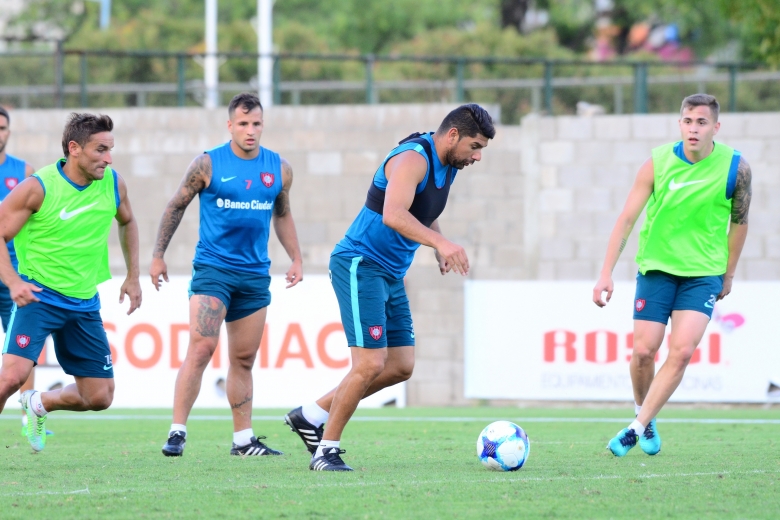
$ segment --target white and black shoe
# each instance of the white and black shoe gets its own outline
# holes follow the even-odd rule
[[[298,407],[285,415],[284,422],[289,426],[291,430],[299,436],[304,443],[309,452],[313,455],[316,451],[322,439],[324,431],[324,426],[316,427],[306,420],[302,412],[302,407]]]
[[[174,431],[169,434],[169,437],[161,452],[166,456],[182,456],[186,443],[186,433],[182,431]]]
[[[323,448],[323,455],[319,457],[312,457],[310,464],[310,470],[317,471],[354,471],[351,467],[345,464],[339,455],[344,454],[346,450],[333,447]]]
[[[230,452],[231,455],[242,456],[254,456],[277,455],[283,455],[283,453],[273,449],[258,440],[259,439],[266,439],[265,435],[260,437],[251,437],[250,443],[244,446],[238,446],[234,443]]]

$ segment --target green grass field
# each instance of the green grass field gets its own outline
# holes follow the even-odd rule
[[[227,410],[196,410],[189,424],[188,444],[183,458],[164,458],[160,452],[170,421],[168,410],[111,410],[95,414],[53,413],[47,424],[55,433],[42,453],[33,455],[26,440],[19,433],[20,422],[14,406],[7,409],[0,421],[3,450],[0,465],[0,517],[5,518],[472,518],[780,518],[780,423],[777,410],[669,410],[662,413],[657,426],[664,442],[661,454],[649,458],[637,447],[624,459],[616,459],[604,449],[608,439],[629,422],[631,410],[479,408],[420,408],[359,411],[343,437],[344,459],[357,470],[352,473],[322,473],[308,471],[309,457],[298,438],[282,423],[280,410],[255,410],[254,432],[268,436],[268,444],[285,452],[284,457],[230,457],[231,429]],[[527,431],[532,445],[529,461],[519,472],[502,473],[486,470],[475,456],[475,441],[483,426],[496,419],[514,420]],[[695,422],[715,418],[724,422]]]

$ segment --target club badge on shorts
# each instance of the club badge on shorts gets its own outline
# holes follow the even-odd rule
[[[637,299],[635,303],[635,307],[637,312],[640,312],[645,308],[646,304],[646,300],[642,299]]]
[[[374,340],[378,341],[382,336],[383,331],[382,326],[370,326],[368,330],[370,335]]]
[[[16,341],[18,346],[23,349],[27,347],[30,343],[30,338],[29,336],[20,334],[16,336]]]

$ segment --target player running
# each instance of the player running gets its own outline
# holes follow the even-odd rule
[[[748,212],[751,200],[751,168],[739,152],[713,140],[719,129],[719,105],[715,97],[696,93],[683,99],[679,124],[682,140],[653,149],[651,157],[640,168],[623,210],[611,234],[601,275],[593,291],[593,301],[600,307],[606,306],[601,297],[606,290],[608,303],[613,291],[612,271],[638,217],[647,203],[647,214],[639,239],[637,284],[634,311],[634,339],[630,370],[634,393],[636,419],[613,438],[607,446],[615,456],[622,457],[638,442],[645,453],[655,456],[662,448],[655,417],[681,382],[686,367],[702,337],[711,317],[715,303],[730,294],[737,263],[748,231]],[[672,326],[668,358],[655,375],[655,356],[664,339],[666,326],[670,317]]]
[[[111,353],[100,314],[100,300],[96,285],[110,278],[107,242],[112,220],[116,219],[128,274],[120,290],[120,303],[126,294],[130,299],[129,315],[141,305],[138,259],[138,232],[123,179],[112,169],[113,123],[110,116],[74,113],[67,119],[62,142],[65,158],[40,170],[13,189],[0,206],[0,237],[8,243],[14,238],[19,264],[17,273],[6,248],[0,248],[0,278],[9,289],[14,305],[5,340],[0,378],[0,412],[8,399],[27,380],[37,361],[47,336],[52,335],[57,358],[65,373],[75,376],[75,383],[58,390],[43,392],[29,390],[22,393],[20,401],[28,419],[27,437],[34,451],[45,449],[45,423],[48,412],[56,410],[95,411],[107,409],[113,400],[114,385]]]
[[[228,127],[232,140],[197,156],[187,170],[178,191],[168,203],[160,223],[150,272],[153,284],[159,290],[161,277],[168,281],[164,254],[186,208],[196,195],[200,195],[200,230],[193,263],[193,273],[190,289],[190,336],[187,354],[178,374],[174,396],[173,423],[162,451],[165,456],[182,456],[187,434],[186,421],[200,390],[203,371],[213,355],[218,343],[222,321],[226,322],[230,366],[227,378],[227,396],[233,413],[234,431],[231,455],[279,455],[283,454],[266,446],[253,432],[251,422],[253,391],[252,367],[262,338],[268,305],[271,301],[268,251],[267,247],[271,221],[279,239],[293,263],[286,275],[288,289],[302,280],[302,260],[289,200],[293,174],[290,164],[276,153],[259,145],[263,127],[263,110],[257,95],[240,93],[230,101]]]
[[[433,247],[442,275],[452,270],[464,276],[468,273],[469,265],[465,250],[443,236],[437,219],[444,209],[457,171],[481,159],[482,150],[495,135],[492,119],[484,109],[474,103],[459,107],[448,114],[436,132],[410,135],[389,153],[374,175],[364,206],[342,240],[336,246],[330,258],[330,277],[339,303],[343,325],[351,351],[352,367],[338,387],[314,402],[294,409],[285,416],[285,421],[301,438],[312,455],[309,469],[319,471],[352,471],[341,458],[340,440],[343,430],[362,398],[410,378],[413,370],[415,337],[410,309],[403,279],[420,244]]]

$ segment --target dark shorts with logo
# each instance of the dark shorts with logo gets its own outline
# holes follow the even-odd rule
[[[11,313],[14,305],[14,303],[10,296],[10,292],[7,286],[1,283],[0,284],[0,320],[2,324],[3,331],[7,331]]]
[[[717,296],[723,288],[723,276],[688,277],[672,275],[661,271],[647,271],[645,275],[638,273],[633,316],[635,320],[652,321],[667,324],[672,312],[676,310],[694,310],[705,314],[711,318]]]
[[[271,280],[270,276],[261,274],[238,272],[223,268],[198,264],[193,266],[192,279],[190,283],[189,296],[198,295],[205,295],[215,297],[222,301],[227,310],[225,321],[230,322],[244,318],[271,304],[271,294],[269,289]]]
[[[415,346],[415,339],[409,301],[405,291],[404,282],[391,276],[389,272],[375,262],[361,256],[355,257],[334,254],[330,259],[329,269],[331,282],[338,300],[342,322],[349,346],[372,348]]]
[[[77,377],[104,378],[113,378],[113,368],[110,349],[99,311],[77,311],[64,309],[42,302],[34,302],[22,307],[13,306],[2,354],[11,354],[31,360],[36,364],[48,336],[52,336],[57,359],[65,373]]]

